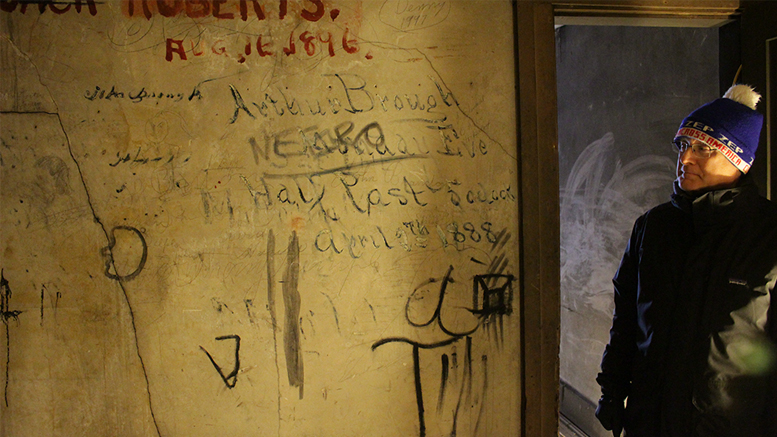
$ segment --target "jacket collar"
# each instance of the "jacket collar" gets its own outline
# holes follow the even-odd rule
[[[703,224],[726,223],[732,219],[740,212],[742,207],[752,203],[747,200],[758,195],[756,186],[751,177],[746,174],[741,177],[738,185],[732,188],[710,191],[693,195],[682,190],[676,180],[674,184],[674,193],[671,198],[672,204],[682,211],[691,215],[695,224],[699,225]]]

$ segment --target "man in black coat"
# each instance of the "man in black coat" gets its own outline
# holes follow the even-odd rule
[[[771,304],[777,286],[777,205],[760,196],[747,172],[753,161],[764,117],[754,109],[760,97],[747,85],[735,85],[722,97],[695,110],[683,121],[673,142],[678,150],[677,176],[671,201],[651,209],[637,220],[614,281],[615,308],[609,343],[605,349],[597,381],[603,390],[595,416],[616,437],[625,429],[627,437],[716,436],[776,437],[777,431],[777,304]]]

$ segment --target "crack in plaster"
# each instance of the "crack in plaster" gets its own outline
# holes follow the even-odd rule
[[[111,239],[105,226],[99,217],[94,207],[93,201],[80,164],[73,151],[71,141],[61,117],[58,106],[49,87],[41,80],[41,76],[38,68],[29,55],[20,50],[16,45],[11,38],[4,37],[19,55],[32,65],[38,77],[38,82],[45,88],[49,95],[49,98],[55,109],[55,112],[37,111],[38,112],[22,111],[4,111],[1,113],[40,114],[55,116],[66,141],[68,152],[77,169],[82,186],[86,195],[88,205],[92,214],[94,220],[100,227],[106,239],[107,245],[107,250],[111,257],[111,263],[115,271],[117,271],[113,257],[112,249],[110,243]],[[131,322],[136,353],[140,363],[145,381],[148,398],[149,411],[155,427],[157,436],[161,436],[161,432],[154,411],[148,375],[138,342],[137,331],[134,312],[130,303],[129,296],[121,278],[116,280],[122,292],[129,312]]]

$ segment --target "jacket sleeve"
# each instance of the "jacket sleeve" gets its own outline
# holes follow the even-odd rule
[[[623,401],[628,395],[631,381],[632,367],[637,349],[636,342],[637,329],[637,310],[638,268],[640,257],[640,251],[645,215],[636,221],[619,267],[613,279],[615,305],[609,343],[605,348],[601,364],[601,372],[597,377],[597,381],[601,387],[603,396]]]

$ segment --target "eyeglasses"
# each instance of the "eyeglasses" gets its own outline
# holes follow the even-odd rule
[[[690,148],[694,156],[705,159],[710,157],[716,150],[715,148],[702,143],[693,143],[686,139],[677,139],[672,142],[673,145],[678,154],[683,154],[686,150]]]

